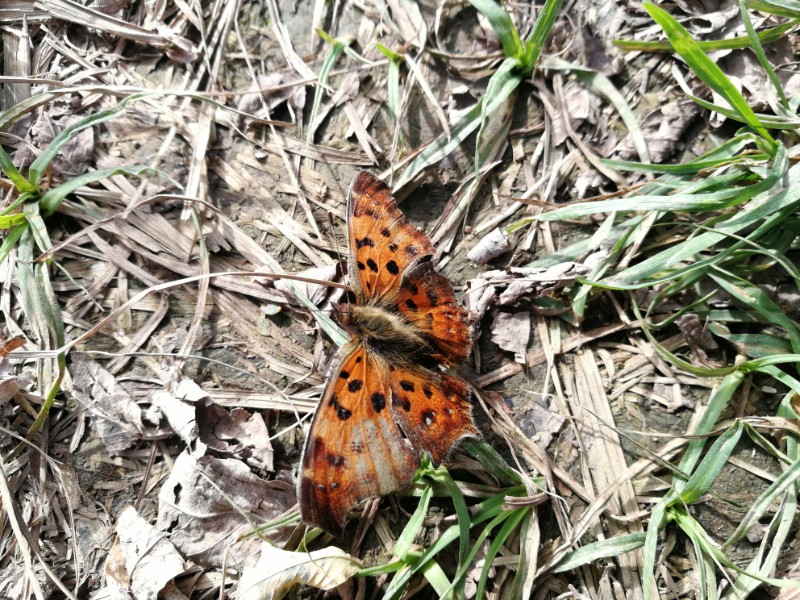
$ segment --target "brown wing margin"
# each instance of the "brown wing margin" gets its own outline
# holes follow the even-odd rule
[[[440,351],[442,360],[451,364],[460,364],[466,360],[471,351],[471,336],[469,328],[469,314],[467,310],[459,306],[451,285],[444,276],[436,272],[430,262],[424,262],[414,266],[405,276],[397,294],[393,299],[397,312],[401,313],[432,346]]]
[[[408,438],[416,451],[428,450],[436,464],[445,460],[458,441],[465,437],[481,437],[472,419],[468,385],[461,378],[420,367],[408,368],[397,367],[390,373],[390,385],[392,393],[392,409],[395,419]]]
[[[360,502],[368,497],[385,494],[409,485],[419,465],[419,456],[403,437],[395,422],[389,405],[391,396],[385,369],[359,344],[343,348],[343,359],[330,373],[328,383],[312,423],[301,463],[302,467],[298,485],[298,495],[303,521],[320,527],[336,535],[340,534],[345,524],[347,513]]]

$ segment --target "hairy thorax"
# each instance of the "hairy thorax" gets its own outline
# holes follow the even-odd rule
[[[362,306],[354,305],[350,307],[349,320],[349,325],[354,336],[380,353],[386,355],[396,354],[411,355],[418,353],[424,353],[430,349],[429,344],[417,333],[416,328],[399,314],[389,311],[382,307],[368,305]]]

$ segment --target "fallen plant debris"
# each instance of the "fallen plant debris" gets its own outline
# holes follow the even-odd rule
[[[318,2],[176,2],[44,0],[6,5],[0,15],[4,47],[0,172],[0,598],[234,598],[329,597],[598,598],[791,597],[799,586],[796,551],[800,339],[797,211],[800,206],[800,165],[796,164],[799,11],[788,3],[540,3]],[[469,312],[474,351],[460,373],[471,382],[476,424],[487,443],[468,442],[438,467],[423,459],[410,488],[357,506],[338,539],[300,523],[296,491],[300,454],[336,348],[347,340],[331,313],[344,299],[346,197],[349,180],[364,169],[390,184],[405,216],[436,243],[433,261]]]

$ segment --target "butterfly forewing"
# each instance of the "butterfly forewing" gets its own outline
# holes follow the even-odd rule
[[[367,497],[385,494],[406,486],[410,483],[419,464],[418,453],[412,450],[395,423],[390,405],[391,395],[386,367],[361,344],[355,344],[345,353],[345,358],[331,371],[328,383],[314,418],[306,443],[298,492],[303,520],[333,533],[341,532],[350,509]]]
[[[374,302],[390,297],[397,291],[405,271],[411,264],[434,253],[434,248],[428,237],[411,225],[397,207],[388,186],[367,172],[361,172],[354,179],[351,185],[348,200],[348,222],[350,257],[350,274],[351,284],[360,303],[370,301]]]
[[[470,355],[471,339],[468,322],[468,312],[458,305],[451,285],[447,279],[435,271],[431,263],[426,261],[413,266],[405,276],[394,300],[397,312],[401,313],[432,346],[439,351],[439,359],[450,364],[460,364]]]
[[[420,452],[424,450],[429,451],[435,463],[440,463],[445,459],[456,442],[465,437],[479,437],[472,420],[468,386],[462,379],[443,373],[437,373],[422,367],[407,368],[395,367],[390,374],[390,386],[392,394],[392,409],[395,419],[407,436],[413,447]]]

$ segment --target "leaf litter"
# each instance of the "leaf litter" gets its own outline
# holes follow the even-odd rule
[[[2,501],[5,512],[0,593],[9,597],[135,597],[189,597],[259,589],[259,597],[278,597],[297,581],[327,590],[354,576],[360,557],[331,547],[298,553],[294,485],[303,432],[320,392],[332,349],[297,293],[326,310],[337,298],[326,286],[214,273],[257,272],[302,274],[325,283],[338,278],[347,182],[362,166],[397,180],[407,162],[472,110],[503,55],[491,23],[470,6],[388,2],[381,10],[361,5],[323,7],[321,18],[283,2],[200,5],[131,2],[92,8],[61,0],[47,0],[28,13],[5,16],[7,45],[27,35],[34,53],[19,53],[6,67],[14,103],[48,91],[52,101],[32,104],[7,128],[4,143],[19,168],[30,163],[67,127],[141,89],[163,90],[129,105],[120,117],[76,134],[62,149],[46,175],[51,186],[100,168],[141,163],[161,170],[165,176],[139,180],[116,176],[70,194],[46,225],[54,246],[53,286],[70,340],[90,333],[70,354],[67,375],[44,432],[21,441],[46,396],[48,376],[37,360],[54,347],[41,329],[31,330],[21,309],[17,254],[0,267],[3,336],[29,334],[28,344],[0,362],[0,409],[3,431]],[[654,163],[698,156],[714,141],[702,120],[708,113],[674,91],[667,56],[623,53],[610,42],[619,37],[653,38],[658,29],[635,7],[592,3],[578,27],[569,17],[558,20],[545,53],[617,77],[642,129],[638,141],[607,98],[562,71],[537,71],[498,130],[481,132],[488,152],[484,169],[472,180],[475,154],[472,137],[397,190],[410,217],[439,241],[439,267],[461,289],[476,322],[475,384],[488,388],[485,434],[516,468],[541,474],[553,501],[550,532],[530,527],[527,540],[507,539],[493,565],[492,597],[505,597],[514,583],[509,558],[527,549],[532,562],[526,581],[559,595],[574,585],[588,596],[642,598],[642,554],[638,548],[564,577],[552,569],[582,539],[640,534],[660,480],[659,461],[682,449],[684,440],[630,443],[623,430],[684,432],[711,383],[665,362],[623,308],[610,299],[578,320],[567,309],[566,295],[603,265],[612,248],[596,239],[577,257],[557,253],[603,224],[594,217],[570,223],[537,222],[511,233],[507,226],[542,213],[565,200],[584,200],[643,183],[643,176],[609,170],[602,159],[641,160],[642,141]],[[680,334],[658,338],[665,350],[700,356],[699,365],[724,358],[702,321],[688,313],[676,322]],[[726,51],[717,58],[761,111],[774,103],[750,54]],[[693,35],[745,35],[734,8],[710,12],[690,2],[680,2]],[[386,59],[373,42],[405,54],[397,136],[387,111]],[[365,60],[357,62],[345,51],[335,63],[324,89],[314,85],[329,48],[312,34],[310,23],[324,27]],[[382,553],[398,539],[387,515],[373,513],[374,533],[357,545],[367,557]],[[662,570],[672,589],[688,594],[696,574],[685,558],[672,556]],[[202,278],[125,304],[146,288],[197,275]],[[523,7],[507,5],[520,31],[531,28],[535,15]],[[789,37],[769,49],[776,64],[793,63]],[[797,72],[781,70],[788,91],[797,86]],[[313,116],[310,105],[319,88],[321,103]],[[415,506],[401,498],[397,515]],[[444,529],[429,527],[430,544]],[[364,13],[360,20],[345,16],[354,8]],[[728,126],[719,112],[710,125]]]

